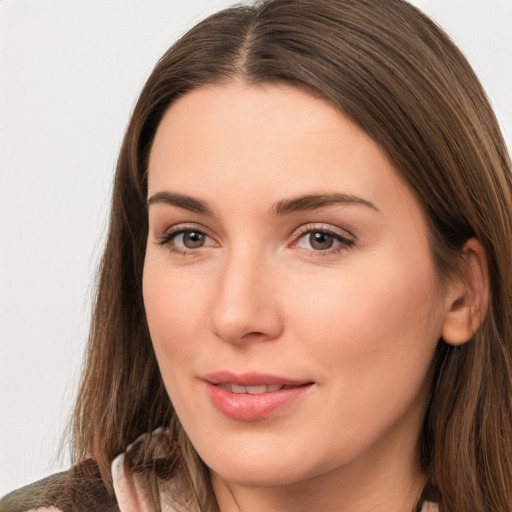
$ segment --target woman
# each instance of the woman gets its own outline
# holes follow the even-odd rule
[[[357,0],[272,0],[220,12],[196,26],[163,56],[145,86],[129,124],[117,167],[109,234],[102,265],[88,356],[74,417],[75,467],[67,474],[4,499],[5,510],[25,510],[39,505],[64,510],[245,510],[372,510],[509,511],[512,504],[511,323],[505,309],[512,297],[510,160],[486,96],[465,59],[437,26],[401,0]]]

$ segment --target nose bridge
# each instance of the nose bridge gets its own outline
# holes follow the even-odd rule
[[[223,270],[218,285],[218,289],[212,309],[211,321],[214,334],[226,342],[239,343],[252,339],[267,340],[275,339],[280,334],[282,327],[274,281],[275,269],[273,263],[264,251],[256,250],[254,246],[249,243],[235,247],[226,254]]]

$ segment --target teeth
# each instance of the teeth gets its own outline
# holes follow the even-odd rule
[[[249,392],[245,386],[243,386],[234,384],[232,385],[231,386],[231,392],[237,394],[244,394]],[[260,392],[262,393],[266,390],[264,390]]]
[[[267,385],[263,384],[261,385],[245,386],[234,384],[224,383],[220,383],[216,385],[225,390],[235,394],[249,394],[254,395],[259,394],[263,394],[277,391],[284,387],[280,385]]]
[[[241,386],[239,387],[245,388],[245,392],[249,394],[263,394],[267,392],[267,386],[265,385],[260,385],[256,386],[244,386],[246,387]]]

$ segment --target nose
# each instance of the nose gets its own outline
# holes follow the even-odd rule
[[[256,254],[249,249],[245,251],[239,251],[230,255],[225,262],[211,314],[211,330],[219,338],[227,343],[240,344],[257,341],[269,341],[277,339],[281,335],[283,328],[283,324],[279,306],[277,270],[267,259],[260,254]]]

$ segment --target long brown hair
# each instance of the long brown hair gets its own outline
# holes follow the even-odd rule
[[[415,8],[401,0],[270,0],[224,10],[201,22],[177,42],[158,63],[142,91],[128,127],[117,165],[108,238],[102,262],[87,358],[74,417],[74,447],[77,460],[92,456],[99,464],[105,483],[110,487],[110,462],[138,435],[162,425],[171,427],[164,464],[154,462],[154,453],[148,444],[141,464],[154,465],[157,475],[184,474],[203,511],[218,510],[206,470],[181,428],[163,384],[147,328],[141,286],[147,230],[146,187],[148,153],[161,118],[171,103],[189,91],[207,84],[240,81],[249,84],[284,83],[299,87],[331,102],[378,143],[420,199],[427,218],[433,262],[442,280],[458,270],[460,248],[471,236],[479,240],[487,254],[491,294],[488,312],[481,328],[469,342],[456,348],[440,341],[433,363],[431,395],[420,439],[421,460],[426,473],[440,491],[442,512],[510,512],[512,505],[512,319],[507,311],[512,301],[512,180],[510,159],[494,115],[480,83],[462,54],[437,25]]]

